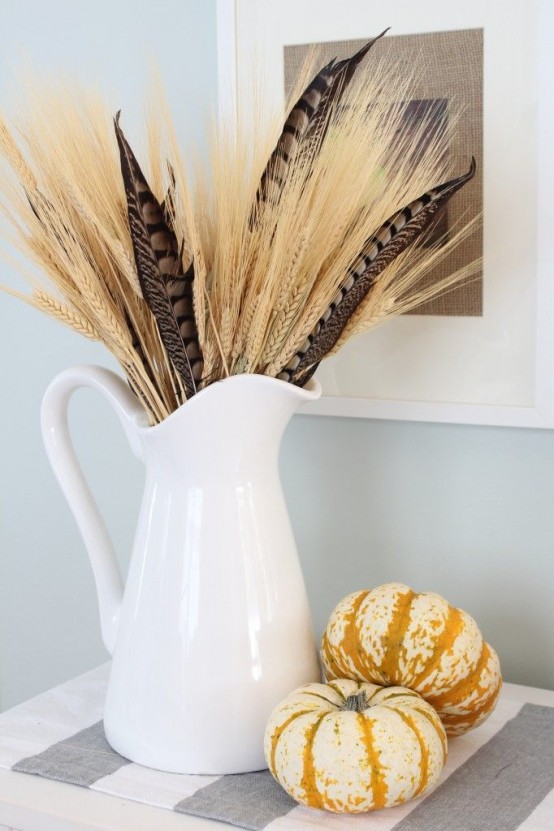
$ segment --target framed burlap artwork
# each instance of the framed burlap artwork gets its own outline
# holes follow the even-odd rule
[[[376,43],[372,49],[371,60],[383,64],[392,72],[399,61],[404,68],[417,59],[418,73],[414,82],[413,98],[408,102],[404,127],[407,131],[430,112],[437,127],[452,117],[451,110],[464,112],[452,142],[444,148],[457,172],[468,168],[470,156],[476,157],[477,173],[470,185],[459,192],[445,210],[436,229],[437,235],[448,233],[449,228],[482,212],[483,160],[483,29],[476,28],[459,31],[437,32],[408,35],[389,35]],[[354,54],[366,42],[360,39],[284,46],[284,92],[287,100],[310,50],[317,48],[319,64],[324,65],[334,58],[342,59]],[[469,283],[422,306],[414,314],[467,316],[482,316],[482,272]],[[483,258],[482,231],[477,230],[429,276],[429,282],[437,281],[459,268],[464,263]]]
[[[315,44],[320,48],[321,64],[350,55],[371,37],[390,25],[390,32],[374,46],[367,59],[398,63],[409,73],[417,65],[416,86],[406,117],[417,122],[422,107],[434,109],[438,125],[460,106],[463,111],[454,141],[446,148],[455,170],[464,171],[472,154],[477,160],[478,177],[452,200],[440,230],[448,232],[461,218],[482,212],[483,224],[443,266],[443,273],[482,256],[483,267],[478,279],[419,310],[357,337],[317,370],[325,395],[305,411],[314,414],[519,426],[554,427],[554,243],[553,237],[554,139],[554,51],[547,38],[554,29],[554,6],[546,0],[506,0],[501,4],[470,0],[457,4],[426,0],[416,4],[399,0],[389,8],[359,0],[343,0],[339,7],[330,0],[281,0],[277,5],[256,0],[218,0],[219,93],[221,113],[248,120],[253,117],[255,91],[263,88],[268,115],[284,111],[286,98],[308,49]]]

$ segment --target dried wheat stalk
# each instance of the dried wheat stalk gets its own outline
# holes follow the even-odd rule
[[[204,386],[232,373],[263,373],[303,384],[325,354],[332,354],[349,338],[414,307],[473,275],[478,265],[473,262],[436,285],[422,287],[421,278],[476,228],[474,219],[441,246],[419,248],[417,235],[426,228],[434,209],[466,182],[462,178],[437,189],[470,161],[460,159],[454,172],[445,149],[456,126],[455,113],[441,129],[433,131],[431,113],[408,133],[403,128],[405,108],[411,97],[411,79],[400,70],[386,74],[367,47],[351,60],[327,65],[313,86],[314,58],[309,60],[287,107],[289,130],[275,117],[219,127],[214,132],[207,167],[186,165],[159,85],[154,92],[148,118],[148,166],[143,174],[118,121],[114,129],[112,116],[98,97],[80,90],[37,88],[31,91],[27,117],[17,123],[17,142],[5,119],[0,118],[0,152],[6,162],[0,173],[0,209],[12,226],[20,253],[34,263],[46,279],[34,279],[28,302],[88,337],[98,339],[115,355],[156,424]],[[397,258],[384,257],[396,246]]]

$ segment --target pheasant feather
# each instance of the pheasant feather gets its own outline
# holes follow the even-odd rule
[[[359,65],[374,44],[386,34],[388,28],[369,41],[353,55],[334,64],[332,81],[327,90],[324,94],[316,111],[308,126],[304,139],[311,146],[310,153],[315,152],[325,137],[331,116],[333,111],[339,103],[343,95],[354,76]]]
[[[315,115],[331,86],[338,71],[334,58],[330,63],[323,67],[308,85],[289,113],[278,141],[263,172],[256,197],[257,204],[276,198],[280,193],[292,160]]]
[[[426,192],[390,217],[368,240],[349,270],[347,278],[299,351],[279,375],[281,379],[304,384],[308,379],[307,371],[313,364],[318,364],[337,342],[349,319],[363,301],[385,268],[427,229],[438,212],[454,194],[474,176],[476,166],[474,158],[467,173]]]
[[[309,141],[310,153],[315,152],[323,139],[326,132],[333,107],[337,105],[354,75],[358,66],[375,42],[385,34],[388,28],[367,43],[351,57],[338,62],[334,59],[316,74],[292,108],[286,120],[280,137],[262,175],[256,198],[257,205],[277,196],[281,191],[293,158],[304,140]]]
[[[203,358],[199,342],[198,333],[194,308],[193,293],[194,267],[192,263],[183,275],[165,279],[165,285],[185,348],[188,359],[190,363],[194,381],[198,383],[202,380],[203,370]]]
[[[196,386],[191,365],[179,327],[173,303],[170,297],[164,276],[176,278],[181,270],[177,240],[163,218],[163,211],[150,189],[134,155],[119,127],[119,113],[115,120],[115,130],[120,153],[121,167],[127,202],[129,225],[139,280],[144,297],[157,322],[161,338],[168,355],[180,377],[187,397],[195,394]]]
[[[194,265],[190,257],[190,263],[184,274],[170,277],[163,275],[170,300],[172,304],[179,328],[191,366],[194,380],[199,383],[202,379],[204,362],[199,342],[199,338],[194,309],[193,291],[194,273]],[[168,229],[173,233],[173,225],[176,209],[176,177],[172,167],[168,162],[168,170],[170,182],[166,195],[160,206]],[[179,262],[182,263],[185,246],[183,241],[179,254]]]

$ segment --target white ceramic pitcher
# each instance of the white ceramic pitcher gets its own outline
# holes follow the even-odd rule
[[[266,768],[262,747],[265,724],[272,708],[299,684],[319,680],[320,674],[305,588],[278,473],[278,453],[281,437],[291,416],[303,402],[316,399],[322,390],[313,380],[306,390],[262,375],[238,375],[210,385],[155,427],[148,426],[144,409],[123,380],[108,370],[94,367],[79,367],[62,372],[47,389],[42,408],[43,435],[48,455],[84,539],[94,571],[104,643],[113,657],[104,718],[106,736],[114,749],[134,762],[167,771],[202,774],[238,773]],[[76,459],[68,432],[67,409],[72,392],[83,385],[99,390],[115,408],[134,453],[147,465],[145,489],[125,591],[108,533]]]

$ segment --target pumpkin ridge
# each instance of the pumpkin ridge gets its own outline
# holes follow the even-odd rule
[[[406,725],[411,728],[415,735],[420,748],[421,756],[421,768],[419,785],[413,796],[419,795],[427,786],[429,779],[429,753],[422,736],[412,717],[392,705],[390,709],[399,715]],[[416,710],[420,713],[422,711]]]
[[[344,674],[334,652],[334,648],[329,641],[329,639],[326,630],[323,635],[322,644],[322,656],[326,665],[325,669],[327,678],[329,678],[331,673],[336,678],[340,678]]]
[[[422,697],[416,692],[407,688],[402,692],[391,693],[383,697],[383,703],[393,698],[402,697],[413,697],[419,699]]]
[[[324,696],[319,693],[314,692],[309,690],[305,690],[302,695],[307,695],[315,697],[320,699],[324,701],[330,705],[334,708],[339,706],[337,703],[330,700]]]
[[[398,658],[403,646],[403,640],[410,623],[411,604],[417,593],[410,589],[405,593],[399,595],[395,604],[390,622],[386,632],[382,639],[384,655],[379,669],[383,677],[385,684],[390,685],[403,682],[399,677]],[[396,644],[396,649],[390,645]]]
[[[327,685],[331,687],[341,698],[343,703],[346,702],[346,697],[343,692],[339,689],[333,684],[333,680],[327,681]]]
[[[456,640],[463,628],[463,618],[460,610],[450,605],[449,610],[448,617],[443,630],[437,638],[435,647],[423,670],[409,682],[409,686],[425,697],[426,687],[423,683],[429,676],[440,664],[445,653],[451,651]]]
[[[494,695],[486,699],[481,706],[466,713],[455,713],[451,714],[445,713],[440,716],[445,726],[445,729],[458,727],[458,725],[468,723],[472,725],[483,715],[492,711],[496,705],[502,685],[501,679]]]
[[[378,694],[382,692],[384,688],[377,685],[376,684],[376,688],[368,697],[366,692],[367,701],[369,702],[373,700]]]
[[[470,691],[475,678],[480,676],[490,657],[491,653],[489,645],[483,639],[482,649],[479,657],[473,668],[470,668],[467,675],[461,679],[448,690],[435,696],[428,695],[427,699],[436,709],[444,707],[450,704],[455,704],[464,699]]]
[[[313,747],[316,734],[323,720],[328,714],[322,714],[316,722],[308,727],[305,733],[305,743],[303,753],[303,772],[300,785],[303,790],[307,804],[311,807],[318,808],[324,808],[323,796],[317,787]]]
[[[443,753],[443,765],[446,761],[448,751],[447,746],[447,741],[444,733],[445,729],[441,719],[436,712],[434,717],[429,712],[418,707],[414,707],[413,709],[428,720],[429,722],[437,732],[441,742]],[[443,727],[443,730],[437,729],[437,723]]]
[[[361,678],[361,680],[366,680],[371,675],[368,671],[367,662],[363,660],[364,651],[361,644],[360,632],[357,622],[358,613],[361,606],[371,592],[366,591],[360,593],[353,603],[351,610],[345,617],[345,628],[342,640],[338,646],[343,655],[348,655],[350,658],[355,670]],[[346,673],[346,677],[350,677],[352,671],[347,666]]]
[[[276,728],[270,739],[271,745],[271,750],[269,764],[270,770],[275,777],[275,760],[278,743],[283,733],[291,723],[301,716],[316,712],[313,710],[303,710],[292,714],[292,715]]]
[[[372,792],[372,796],[375,810],[387,806],[388,786],[385,778],[384,767],[380,761],[380,754],[373,749],[373,737],[372,728],[374,721],[366,716],[362,713],[357,713],[356,716],[362,732],[364,744],[370,772],[370,781]]]

